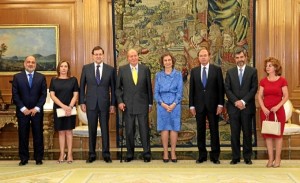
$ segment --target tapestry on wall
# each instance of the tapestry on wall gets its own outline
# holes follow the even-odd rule
[[[209,47],[211,54],[211,63],[221,66],[224,76],[228,69],[235,66],[233,51],[236,46],[241,46],[247,49],[249,54],[249,65],[253,66],[254,51],[253,50],[253,33],[254,5],[253,0],[216,0],[214,1],[202,0],[114,0],[114,14],[115,50],[117,67],[127,64],[127,51],[132,48],[138,51],[140,63],[148,66],[151,70],[152,80],[154,80],[155,74],[162,69],[159,64],[159,57],[166,52],[170,52],[175,56],[176,60],[175,69],[182,71],[184,82],[184,95],[182,103],[182,129],[179,134],[178,143],[185,146],[192,146],[196,145],[196,119],[190,114],[188,105],[189,75],[191,69],[199,65],[197,54],[198,50],[202,47]],[[219,126],[221,145],[230,145],[230,130],[228,116],[225,111],[220,118]],[[149,118],[149,122],[151,127],[151,145],[161,145],[160,140],[160,135],[156,129],[156,113],[155,104]],[[207,144],[210,145],[209,131],[207,129]],[[136,145],[140,145],[139,137],[137,133],[136,141]]]

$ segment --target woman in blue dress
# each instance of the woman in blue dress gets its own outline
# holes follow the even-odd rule
[[[157,129],[161,134],[161,139],[164,151],[163,156],[163,162],[167,163],[169,161],[168,144],[168,140],[170,135],[171,153],[171,161],[175,163],[177,162],[176,151],[175,153],[177,143],[178,133],[181,128],[181,104],[183,92],[183,81],[181,72],[177,71],[174,67],[175,63],[175,59],[170,53],[166,53],[160,57],[160,63],[163,68],[164,69],[156,74],[155,83],[154,97],[157,103]]]

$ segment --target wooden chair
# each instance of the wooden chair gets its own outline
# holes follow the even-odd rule
[[[290,100],[288,100],[284,105],[285,112],[286,116],[286,122],[284,130],[283,135],[288,137],[288,142],[289,158],[290,160],[291,154],[291,136],[296,135],[300,135],[300,110],[294,108]],[[291,120],[293,119],[292,117],[293,113],[296,113],[298,116],[298,120],[294,121]]]

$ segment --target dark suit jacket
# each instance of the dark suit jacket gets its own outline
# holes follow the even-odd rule
[[[36,106],[40,108],[40,113],[43,113],[43,106],[46,100],[47,92],[47,86],[45,76],[37,72],[34,72],[32,83],[32,88],[29,87],[29,84],[27,76],[25,71],[23,71],[19,73],[14,75],[12,86],[12,95],[14,103],[16,106],[16,113],[17,117],[20,117],[25,115],[19,110],[25,106],[27,109],[31,109],[35,107]]]
[[[202,112],[206,106],[208,111],[212,112],[216,112],[217,106],[220,105],[224,105],[224,83],[221,68],[215,65],[211,64],[209,64],[209,68],[206,86],[205,89],[202,83],[201,74],[201,66],[196,67],[191,70],[190,80],[189,101],[189,107],[193,106],[197,109],[195,110]]]
[[[227,109],[229,114],[232,114],[237,112],[240,110],[233,104],[237,101],[242,99],[246,104],[246,108],[243,111],[246,113],[251,114],[255,113],[255,96],[257,92],[258,86],[257,70],[254,68],[246,65],[242,80],[242,85],[240,86],[237,67],[234,67],[228,70],[226,75],[225,82],[225,89],[226,95],[228,99],[228,104]]]
[[[130,114],[137,114],[148,113],[149,108],[150,107],[148,106],[153,104],[153,97],[151,81],[151,75],[150,71],[148,67],[140,64],[138,66],[138,81],[137,85],[135,85],[132,77],[131,69],[129,64],[126,65],[121,67],[120,66],[117,79],[116,90],[116,94],[118,103],[125,103],[127,112]]]
[[[80,99],[79,103],[82,104],[86,104],[87,110],[95,110],[96,108],[97,102],[98,102],[100,110],[103,111],[107,111],[109,110],[109,106],[115,106],[116,104],[115,91],[115,85],[116,73],[114,68],[104,63],[103,62],[103,67],[100,85],[98,87],[95,75],[95,67],[94,62],[83,66],[80,82]]]

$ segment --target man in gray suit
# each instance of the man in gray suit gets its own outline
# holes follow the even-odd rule
[[[239,47],[235,49],[235,59],[237,66],[228,70],[226,75],[225,82],[225,90],[228,100],[227,110],[229,115],[231,132],[231,137],[232,159],[230,164],[237,164],[240,160],[241,153],[240,148],[240,134],[242,129],[243,135],[243,156],[245,164],[252,164],[251,158],[252,154],[252,121],[255,114],[256,107],[255,106],[255,97],[258,87],[257,69],[246,65],[247,57],[247,53],[245,49]]]
[[[136,50],[130,49],[127,54],[128,64],[119,68],[116,87],[116,93],[118,104],[119,109],[123,112],[125,124],[126,139],[127,155],[125,162],[129,162],[133,160],[134,154],[134,149],[135,123],[136,119],[138,120],[139,130],[140,135],[144,153],[143,151],[144,162],[149,162],[151,161],[149,125],[148,122],[148,114],[151,110],[153,102],[152,86],[151,81],[151,74],[149,68],[145,66],[138,63],[138,54]]]
[[[110,156],[109,143],[109,113],[115,113],[115,107],[116,103],[115,94],[115,85],[116,73],[113,67],[103,63],[104,55],[104,50],[99,46],[95,46],[92,52],[93,63],[88,64],[83,66],[80,82],[80,102],[82,111],[87,113],[89,136],[89,157],[86,161],[86,163],[91,163],[96,160],[96,154],[95,149],[96,145],[97,133],[98,119],[99,119],[101,128],[102,144],[102,155],[106,163],[111,163],[112,161]]]

